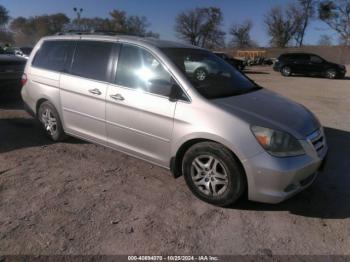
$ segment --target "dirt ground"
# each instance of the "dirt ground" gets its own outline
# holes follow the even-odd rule
[[[183,178],[175,179],[166,170],[100,146],[74,139],[61,143],[53,144],[43,135],[34,121],[21,108],[20,103],[2,101],[0,105],[0,255],[13,254],[215,254],[345,254],[350,255],[350,105],[350,77],[344,80],[329,80],[320,78],[302,77],[284,78],[267,67],[253,67],[248,72],[249,76],[265,87],[289,97],[305,105],[317,115],[325,127],[330,148],[329,159],[324,171],[310,188],[291,199],[278,205],[270,205],[251,202],[244,199],[230,208],[218,208],[202,202],[194,197],[186,187]]]

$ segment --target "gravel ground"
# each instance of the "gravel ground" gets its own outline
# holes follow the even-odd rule
[[[330,147],[329,159],[324,171],[310,188],[291,199],[278,205],[270,205],[251,202],[244,199],[230,208],[218,208],[197,200],[186,187],[183,178],[173,179],[169,171],[100,146],[74,139],[62,143],[52,144],[40,131],[34,120],[25,113],[17,102],[10,103],[2,101],[0,105],[0,254],[153,254],[261,254],[265,255],[278,254],[350,254],[350,160],[350,76],[345,80],[331,80],[307,77],[294,77],[284,78],[267,67],[255,67],[248,70],[249,76],[265,87],[289,97],[305,105],[317,115],[325,127]]]

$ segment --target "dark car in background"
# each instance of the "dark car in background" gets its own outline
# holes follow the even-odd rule
[[[31,52],[33,48],[29,47],[7,47],[6,49],[0,48],[0,54],[14,55],[17,56],[22,57],[26,59],[28,59]]]
[[[4,54],[0,54],[0,96],[11,95],[19,95],[21,86],[21,80],[27,60],[24,58],[13,55]]]
[[[222,52],[214,52],[214,54],[225,60],[225,61],[233,66],[239,70],[243,71],[246,65],[245,61],[231,57],[227,54]]]
[[[282,76],[291,76],[292,74],[311,75],[323,76],[331,79],[340,78],[344,78],[346,74],[346,66],[329,62],[319,56],[314,54],[304,53],[287,53],[281,55],[275,63],[273,67],[275,71],[281,72]]]
[[[33,49],[32,47],[20,47],[20,49],[24,55],[28,56],[29,57]]]

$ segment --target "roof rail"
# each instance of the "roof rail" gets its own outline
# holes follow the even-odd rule
[[[105,35],[110,36],[125,35],[142,37],[142,36],[130,34],[120,33],[116,31],[98,30],[89,30],[85,31],[77,30],[69,30],[65,31],[56,33],[56,35]]]

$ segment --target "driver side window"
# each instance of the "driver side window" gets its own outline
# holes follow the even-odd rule
[[[156,58],[152,54],[145,50],[136,46],[123,44],[119,57],[117,68],[116,84],[122,86],[134,89],[138,89],[146,92],[168,97],[169,97],[172,87],[175,82],[170,74]]]
[[[316,63],[322,63],[322,59],[320,57],[316,56],[311,56],[311,60],[310,58],[311,62]]]

